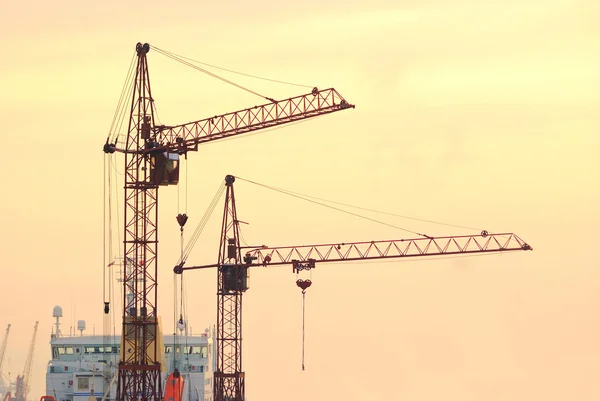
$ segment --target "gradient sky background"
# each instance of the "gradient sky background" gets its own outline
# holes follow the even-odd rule
[[[179,210],[190,214],[190,235],[226,173],[311,195],[393,213],[501,232],[515,232],[534,247],[534,252],[454,259],[321,265],[315,270],[307,297],[307,371],[300,371],[301,295],[289,267],[253,271],[244,303],[244,367],[247,374],[247,396],[250,401],[298,400],[523,401],[598,401],[600,369],[600,277],[597,254],[600,194],[598,165],[600,86],[600,2],[559,0],[481,1],[303,1],[300,5],[270,0],[243,2],[80,1],[6,3],[0,16],[0,114],[5,140],[0,165],[6,179],[0,199],[0,226],[4,301],[0,303],[0,328],[13,324],[5,370],[13,378],[22,370],[34,322],[40,320],[31,399],[43,395],[53,305],[63,305],[65,329],[85,318],[90,332],[102,333],[102,238],[103,146],[136,43],[140,41],[195,59],[242,72],[324,88],[333,86],[357,108],[262,134],[206,145],[189,159],[187,209],[183,202],[186,185],[181,185]],[[247,243],[277,245],[412,237],[409,233],[342,214],[240,182],[236,186],[239,219],[250,222],[242,231]],[[149,58],[152,87],[161,123],[177,124],[263,103],[259,98],[173,62],[151,50]],[[165,188],[160,195],[160,306],[167,333],[173,325],[172,268],[178,257],[177,188]],[[196,333],[215,322],[215,271],[197,271],[185,276],[192,329]],[[216,262],[220,205],[190,259],[190,263]],[[269,97],[284,98],[310,90],[218,72]],[[429,235],[474,233],[469,230],[390,217],[369,215]]]

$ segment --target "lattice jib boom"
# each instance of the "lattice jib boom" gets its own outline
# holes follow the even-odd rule
[[[195,150],[196,145],[214,140],[237,135],[282,124],[296,121],[355,107],[347,102],[335,89],[315,90],[311,93],[253,107],[184,124],[173,126],[157,126],[157,140],[160,145]]]
[[[498,253],[512,251],[525,251],[534,249],[514,233],[503,233],[491,234],[484,231],[482,234],[472,235],[433,237],[426,237],[410,239],[404,239],[309,245],[272,247],[264,246],[246,251],[246,255],[254,259],[253,265],[260,265],[264,266],[290,264],[296,262],[331,262],[376,259],[418,257],[481,253]],[[211,265],[176,267],[178,273],[188,270],[218,267],[214,264]]]
[[[429,256],[524,250],[533,249],[515,234],[509,233],[490,234],[486,233],[482,235],[474,235],[435,237],[427,237],[411,239],[390,240],[297,246],[265,247],[249,251],[250,256],[256,257],[256,263],[264,265],[275,265],[288,264],[294,261],[304,262],[311,260],[319,262],[349,261],[356,260]]]
[[[139,149],[138,152],[143,153],[155,152],[159,150],[184,152],[191,151],[196,151],[199,144],[272,127],[339,111],[354,108],[356,106],[349,103],[333,88],[319,90],[315,89],[310,93],[245,109],[174,126],[161,125],[153,127],[157,145],[149,149]],[[113,150],[127,153],[132,150],[118,148],[114,145],[110,145]]]

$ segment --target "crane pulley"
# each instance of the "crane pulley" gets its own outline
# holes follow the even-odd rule
[[[242,369],[242,297],[247,288],[248,271],[252,267],[261,267],[281,265],[292,265],[292,271],[296,274],[314,269],[317,263],[440,256],[482,253],[497,253],[532,250],[531,246],[514,233],[501,233],[495,234],[484,231],[476,235],[444,236],[439,237],[425,236],[421,238],[293,246],[270,247],[266,246],[254,247],[241,247],[239,229],[233,185],[235,177],[229,174],[225,179],[226,191],[218,260],[216,264],[193,266],[184,266],[183,262],[174,267],[174,272],[180,274],[188,270],[216,268],[218,272],[217,301],[217,371],[215,371],[215,401],[233,400],[244,401],[245,375]],[[296,283],[303,293],[303,301],[307,289],[312,283],[311,279],[298,279]],[[246,249],[243,257],[241,249]]]

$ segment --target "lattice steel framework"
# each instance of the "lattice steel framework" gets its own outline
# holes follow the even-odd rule
[[[250,250],[248,255],[253,257],[257,263],[264,266],[271,265],[294,264],[300,262],[328,262],[351,261],[369,259],[399,258],[450,255],[476,253],[516,251],[521,250],[531,250],[531,247],[515,234],[511,233],[500,233],[492,234],[484,231],[480,234],[476,235],[429,237],[407,239],[312,245],[272,247],[266,247]]]
[[[217,367],[214,373],[214,401],[243,401],[245,397],[244,373],[242,367],[242,295],[246,288],[246,276],[247,268],[242,262],[239,239],[239,224],[237,218],[233,186],[234,176],[226,176],[226,183],[227,187],[219,251],[219,258],[217,300]]]
[[[158,331],[157,310],[157,259],[158,243],[157,232],[158,210],[158,185],[151,179],[152,159],[149,154],[143,151],[153,139],[154,111],[147,60],[146,56],[150,46],[137,43],[137,65],[126,146],[125,163],[125,223],[124,252],[126,264],[124,270],[124,287],[122,340],[116,397],[118,401],[131,400],[160,400],[162,393],[160,375],[161,369],[156,335]]]
[[[155,114],[146,56],[150,49],[150,45],[137,43],[137,66],[133,86],[133,93],[127,138],[125,147],[120,147],[115,143],[106,142],[103,149],[105,153],[125,153],[125,226],[124,243],[125,267],[123,271],[124,299],[122,341],[117,390],[117,401],[139,400],[150,401],[161,398],[160,365],[157,338],[158,328],[157,293],[158,186],[177,184],[177,180],[160,175],[164,169],[163,161],[174,155],[183,155],[190,151],[196,151],[200,144],[335,112],[355,108],[333,88],[322,90],[314,88],[310,93],[279,101],[269,98],[269,103],[184,124],[171,126],[155,124]],[[222,358],[220,368],[222,385],[215,390],[215,400],[230,399],[240,401],[244,399],[243,373],[241,369],[241,332],[219,336],[225,344],[217,347]],[[229,306],[240,304],[239,316],[241,320],[241,293],[236,297],[224,292],[222,317]],[[229,316],[220,320],[222,329],[241,327],[241,321]],[[240,340],[230,340],[234,337]]]

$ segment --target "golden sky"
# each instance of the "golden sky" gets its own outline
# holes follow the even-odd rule
[[[66,329],[80,318],[87,321],[89,331],[102,332],[102,274],[103,146],[136,43],[140,41],[201,61],[242,72],[321,88],[334,87],[357,108],[243,139],[207,144],[189,158],[187,183],[180,186],[180,210],[190,215],[187,231],[192,232],[226,173],[282,188],[373,209],[497,232],[515,232],[534,247],[534,252],[467,258],[319,265],[307,295],[307,371],[300,371],[301,296],[289,267],[253,271],[244,302],[244,367],[247,374],[247,397],[251,400],[350,400],[379,399],[419,401],[598,401],[600,276],[596,250],[600,220],[600,170],[598,166],[600,86],[600,6],[591,0],[451,1],[305,1],[297,4],[268,0],[207,2],[81,2],[61,0],[5,3],[0,14],[0,110],[5,148],[0,164],[6,179],[0,199],[3,300],[0,304],[0,329],[13,324],[4,374],[21,372],[35,320],[40,320],[31,399],[36,399],[44,392],[52,307],[63,305]],[[413,234],[356,218],[237,182],[238,211],[246,242],[274,245],[404,238]],[[153,93],[161,122],[174,125],[263,103],[261,99],[178,64],[151,50],[148,56]],[[163,188],[160,197],[160,306],[167,331],[173,316],[172,269],[179,253],[177,188]],[[215,272],[197,271],[185,275],[192,329],[198,332],[215,321]],[[190,258],[191,263],[214,263],[217,256],[220,205]],[[285,98],[311,90],[214,71],[270,97]],[[467,230],[397,218],[368,215],[409,229],[434,235],[473,233]],[[122,173],[123,158],[117,158],[117,171]]]

